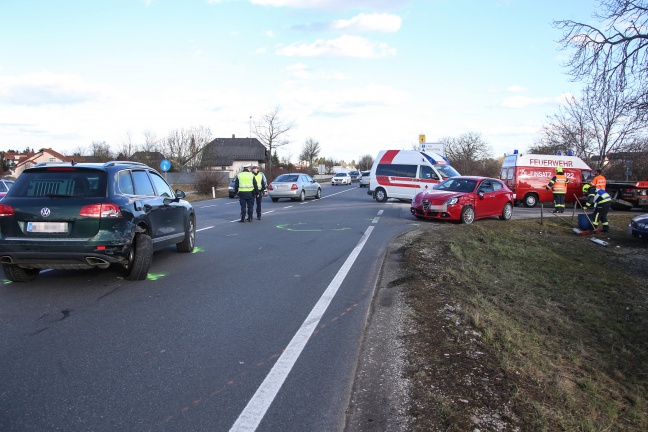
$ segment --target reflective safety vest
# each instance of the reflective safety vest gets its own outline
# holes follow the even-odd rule
[[[239,181],[239,185],[238,190],[240,192],[250,192],[254,190],[254,176],[251,172],[247,171],[241,171],[237,177]]]
[[[266,182],[264,174],[262,172],[258,172],[254,177],[256,181],[258,190],[261,191],[265,191],[267,187],[267,182]]]
[[[596,188],[605,190],[606,186],[606,180],[604,176],[599,174],[592,179],[591,184]]]
[[[564,173],[562,174],[556,174],[549,183],[547,186],[553,188],[554,193],[562,194],[566,194],[567,188],[567,184],[569,181]]]
[[[611,202],[612,198],[605,190],[601,189],[596,189],[593,187],[591,187],[588,193],[587,200],[587,204],[586,202],[585,208],[589,208],[591,206],[595,206],[609,202]]]

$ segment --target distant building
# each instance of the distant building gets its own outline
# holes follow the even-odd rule
[[[131,161],[143,163],[157,170],[161,170],[160,164],[165,158],[164,154],[160,152],[156,151],[139,151],[134,153],[129,159]]]
[[[51,149],[41,149],[40,151],[31,155],[28,155],[24,158],[20,158],[20,162],[16,163],[12,171],[12,175],[18,176],[26,169],[32,167],[41,162],[69,162],[74,158],[65,156]]]
[[[266,148],[257,138],[236,138],[233,134],[231,138],[216,138],[206,145],[202,153],[201,163],[198,167],[202,170],[228,171],[230,179],[241,171],[246,163],[257,165],[263,170],[265,169],[266,153]]]

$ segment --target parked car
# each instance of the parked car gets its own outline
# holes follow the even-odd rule
[[[268,186],[268,195],[273,202],[277,202],[280,198],[288,198],[295,200],[303,201],[308,197],[314,197],[316,200],[321,198],[321,185],[309,175],[301,173],[292,173],[290,174],[283,174],[279,176],[272,182]]]
[[[358,171],[350,171],[349,174],[351,177],[352,181],[360,181],[362,174]]]
[[[343,172],[344,173],[340,172],[341,173],[337,173],[332,177],[331,182],[332,187],[333,186],[338,185],[349,185],[352,183],[352,179],[349,173]]]
[[[499,179],[473,176],[459,176],[450,178],[436,185],[432,189],[418,193],[414,197],[411,204],[411,213],[418,219],[435,219],[459,221],[468,225],[477,219],[496,216],[503,220],[511,219],[514,202],[512,191]]]
[[[229,198],[234,198],[235,196],[235,186],[236,178],[232,178],[231,180],[230,178],[230,183],[228,189],[228,194]]]
[[[359,181],[359,186],[362,187],[368,187],[370,183],[370,171],[362,171],[361,173],[361,177]]]
[[[648,240],[648,214],[642,214],[632,218],[628,226],[628,234],[640,239]]]
[[[153,258],[153,252],[162,248],[175,245],[178,252],[192,252],[195,244],[196,216],[192,205],[184,200],[185,194],[181,189],[174,191],[157,171],[141,163],[112,161],[105,163],[41,163],[23,171],[0,204],[0,263],[8,280],[15,282],[26,282],[36,278],[41,269],[72,269],[107,268],[111,265],[120,265],[127,280],[145,280]]]
[[[7,193],[9,189],[13,186],[14,182],[14,181],[6,179],[0,179],[0,199],[2,199]]]

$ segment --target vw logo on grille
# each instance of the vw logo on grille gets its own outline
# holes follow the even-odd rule
[[[51,213],[50,209],[48,208],[42,208],[40,212],[41,216],[44,217],[49,217]]]

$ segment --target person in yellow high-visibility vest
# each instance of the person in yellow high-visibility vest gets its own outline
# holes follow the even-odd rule
[[[567,189],[567,184],[569,181],[566,176],[564,172],[562,167],[556,167],[556,175],[554,176],[546,187],[547,192],[550,188],[553,190],[554,204],[555,209],[554,209],[553,213],[564,213],[565,205],[565,200]]]
[[[255,197],[256,205],[256,211],[257,219],[261,221],[261,210],[262,198],[267,195],[267,181],[264,174],[259,171],[259,166],[255,165],[252,168],[252,174],[254,175],[258,189],[258,192]]]
[[[235,182],[235,194],[239,196],[241,211],[241,218],[239,222],[244,223],[246,220],[246,213],[247,215],[247,221],[252,222],[253,209],[255,197],[258,193],[258,188],[256,180],[254,176],[250,171],[251,164],[247,164],[243,166],[244,169],[237,176]]]

